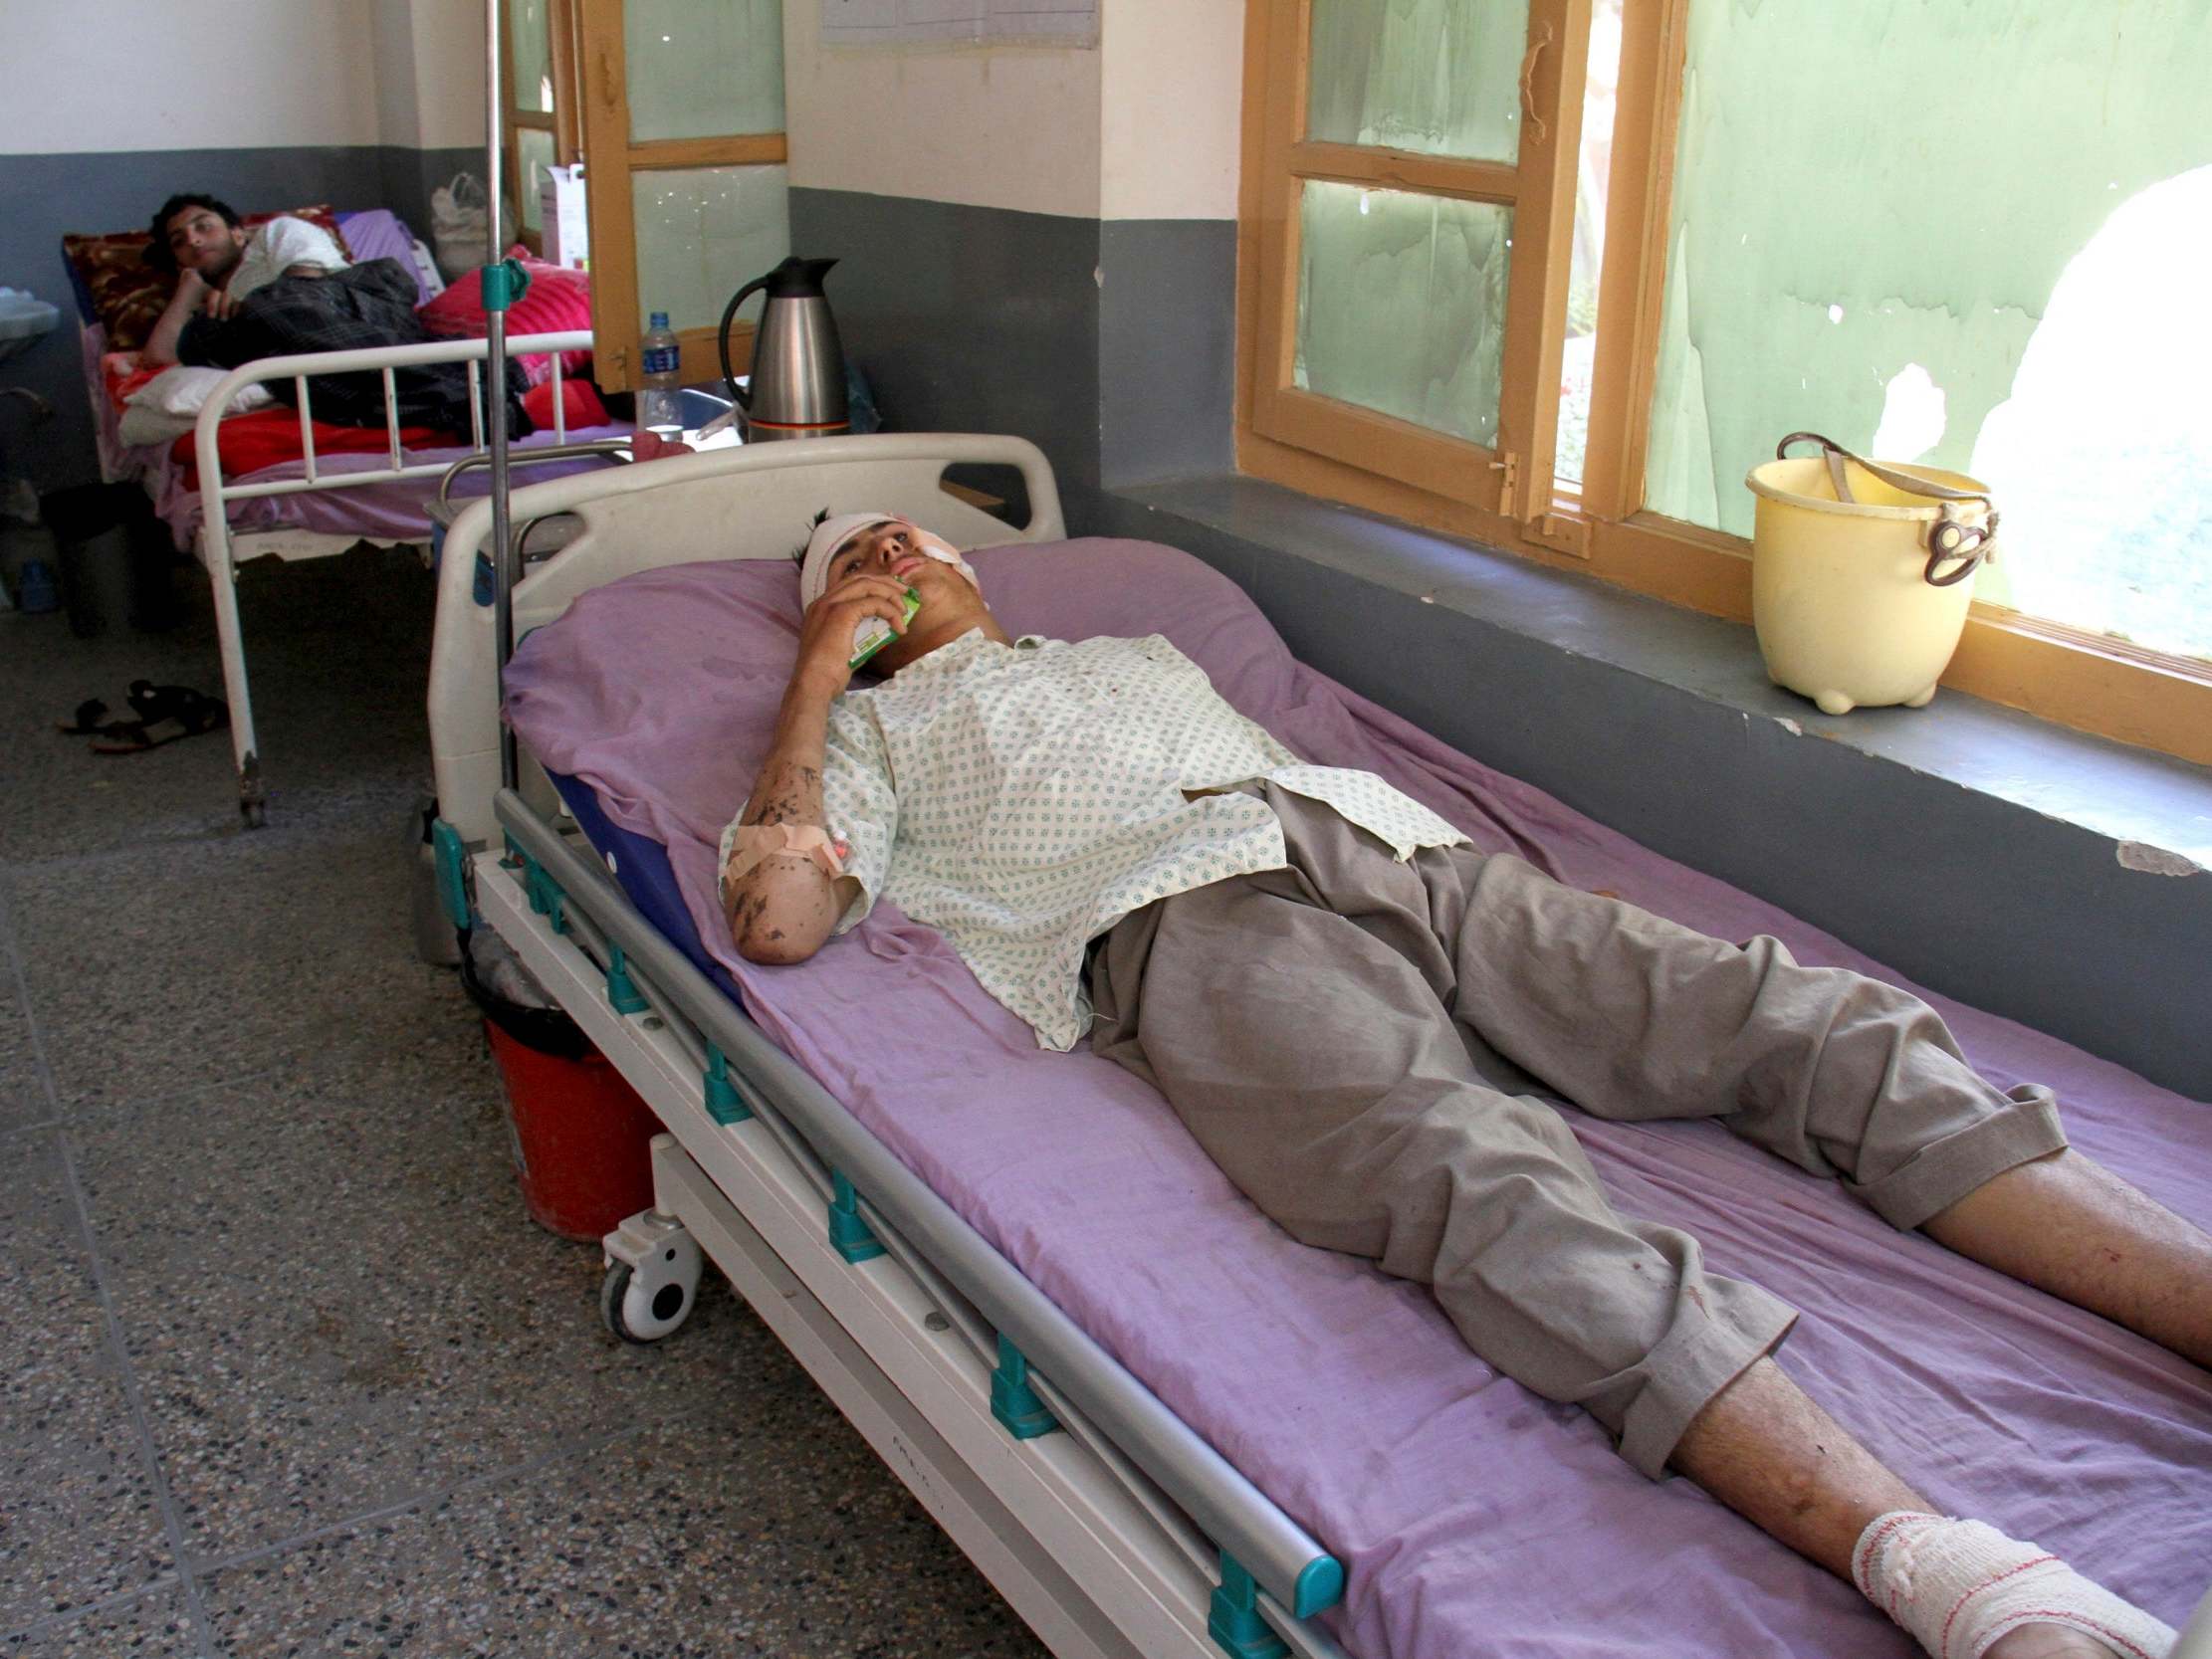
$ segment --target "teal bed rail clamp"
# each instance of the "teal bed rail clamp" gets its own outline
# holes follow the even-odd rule
[[[555,883],[549,877],[540,863],[525,853],[522,860],[525,888],[533,913],[551,916],[553,896],[560,891]]]
[[[438,889],[447,918],[456,930],[464,931],[473,927],[476,919],[469,889],[465,846],[456,830],[442,818],[433,820],[430,836]]]
[[[1252,1575],[1224,1551],[1219,1555],[1222,1580],[1214,1593],[1209,1606],[1208,1632],[1217,1646],[1234,1659],[1282,1659],[1290,1650],[1257,1611],[1257,1587]]]
[[[707,1049],[708,1066],[703,1079],[705,1109],[716,1124],[727,1126],[750,1119],[755,1115],[729,1076],[727,1055],[717,1046],[710,1044]]]
[[[1031,1439],[1054,1431],[1061,1425],[1037,1395],[1029,1381],[1026,1356],[1001,1333],[997,1338],[998,1364],[993,1372],[991,1398],[993,1414],[1014,1439]]]
[[[637,987],[630,974],[625,953],[619,946],[610,946],[606,973],[606,993],[610,1004],[617,1013],[626,1014],[644,1012],[648,1006],[647,1000]],[[561,925],[556,920],[556,929]]]
[[[833,1196],[828,1206],[827,1219],[829,1242],[848,1263],[857,1264],[884,1254],[884,1247],[857,1211],[857,1191],[842,1172],[832,1170]]]

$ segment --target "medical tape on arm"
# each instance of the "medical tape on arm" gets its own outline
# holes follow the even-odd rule
[[[731,832],[720,879],[724,894],[767,858],[788,854],[806,857],[832,881],[844,876],[849,845],[818,826],[783,824],[738,826]]]

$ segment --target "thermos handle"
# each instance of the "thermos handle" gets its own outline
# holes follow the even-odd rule
[[[720,363],[727,390],[740,408],[750,411],[751,392],[749,387],[741,388],[734,373],[729,344],[730,330],[739,307],[753,293],[766,287],[773,276],[773,272],[751,281],[738,290],[725,308],[718,331],[718,344]]]

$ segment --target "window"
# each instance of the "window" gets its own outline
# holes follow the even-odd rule
[[[1565,281],[1563,233],[1571,219],[1574,174],[1557,117],[1558,87],[1578,83],[1588,0],[1438,0],[1422,6],[1379,6],[1360,0],[1255,6],[1265,20],[1258,228],[1262,277],[1257,303],[1250,426],[1257,435],[1494,513],[1516,513],[1528,462],[1549,470],[1541,379],[1558,374],[1560,333],[1542,302]]]
[[[540,191],[542,165],[570,165],[580,153],[580,140],[574,125],[572,0],[508,0],[508,50],[503,54],[505,158],[504,194],[515,210],[502,220],[512,237],[536,252],[542,251]]]
[[[1991,484],[2006,525],[1946,684],[2090,729],[2212,763],[2212,429],[2192,411],[2212,373],[2212,312],[2196,292],[2212,236],[2212,140],[2194,94],[2212,60],[2201,19],[2028,5],[1884,7],[1879,29],[1850,8],[1621,0],[1250,0],[1248,23],[1238,440],[1245,471],[1595,573],[1707,611],[1749,619],[1747,472],[1784,432],[1814,427],[1865,453],[1965,471]]]
[[[582,89],[581,115],[594,293],[595,376],[609,390],[629,390],[636,382],[637,347],[650,311],[667,311],[682,343],[684,380],[703,383],[720,377],[716,331],[725,304],[742,284],[775,266],[789,251],[780,0],[561,0],[576,7]],[[740,322],[732,331],[733,366],[742,374],[750,361],[752,325]]]

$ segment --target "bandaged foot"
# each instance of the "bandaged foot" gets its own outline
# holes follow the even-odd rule
[[[2051,1624],[2080,1632],[2124,1659],[2165,1659],[2176,1640],[2175,1630],[2093,1583],[2037,1546],[2013,1541],[1985,1524],[1899,1510],[1880,1517],[1864,1531],[1853,1554],[1853,1577],[1859,1588],[1937,1659],[1977,1659],[2006,1634],[2029,1624]]]

